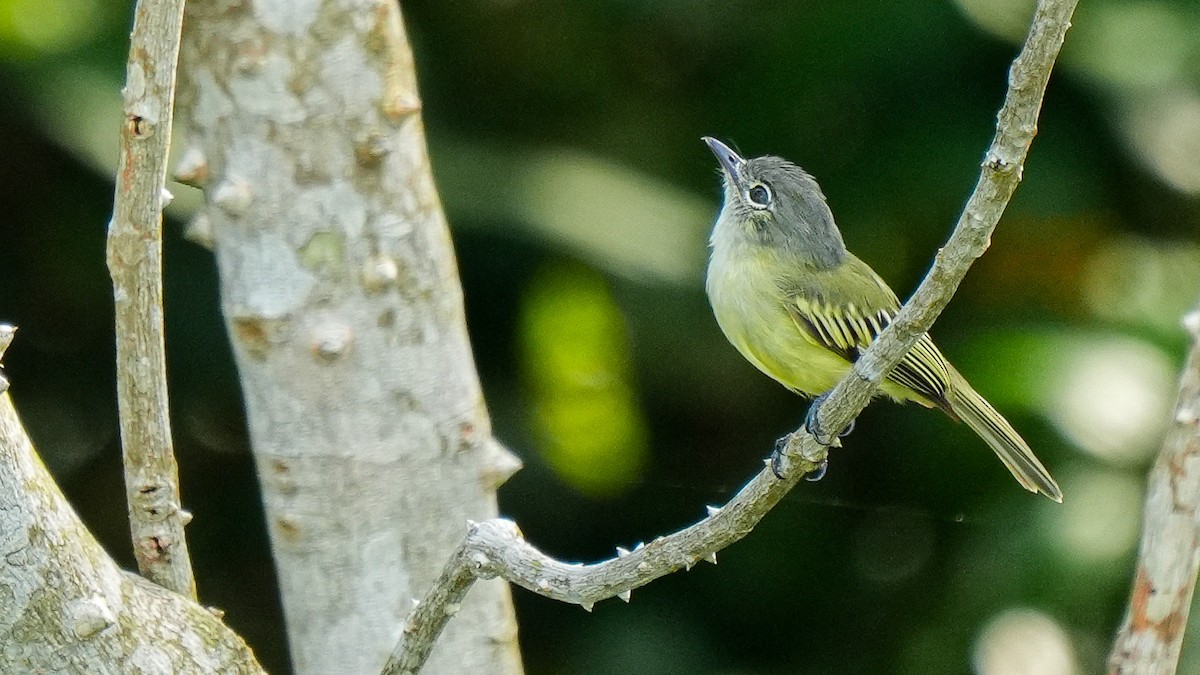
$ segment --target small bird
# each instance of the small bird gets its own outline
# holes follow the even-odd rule
[[[792,391],[806,397],[816,397],[805,420],[808,428],[824,445],[833,441],[815,429],[816,411],[827,394],[901,308],[896,295],[872,268],[848,251],[823,194],[813,177],[791,162],[772,155],[746,159],[719,140],[703,138],[721,165],[724,182],[724,203],[710,237],[711,255],[705,287],[719,327],[738,351],[757,368]],[[926,333],[882,383],[880,391],[898,402],[912,401],[929,408],[938,407],[953,419],[964,422],[989,445],[1024,488],[1061,503],[1061,489],[1014,428],[950,365]]]

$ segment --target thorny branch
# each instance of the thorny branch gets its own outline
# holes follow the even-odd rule
[[[136,7],[124,92],[124,115],[112,221],[109,226],[107,260],[114,287],[117,358],[118,400],[128,508],[134,553],[142,575],[163,586],[194,599],[197,593],[184,534],[186,514],[180,506],[177,466],[172,447],[168,410],[162,306],[162,209],[170,197],[164,187],[172,123],[176,65],[178,57],[184,0],[139,0]]]
[[[632,551],[619,550],[616,558],[590,565],[568,564],[550,558],[525,541],[515,523],[502,519],[470,524],[467,536],[449,561],[437,583],[411,613],[384,672],[389,675],[418,672],[438,636],[476,579],[498,576],[541,595],[590,608],[596,602],[616,595],[627,601],[631,590],[701,560],[716,561],[715,552],[743,538],[805,474],[817,468],[828,452],[802,428],[790,434],[785,451],[784,479],[777,479],[768,468],[759,473],[723,508],[710,508],[706,518],[681,531],[657,539]],[[837,386],[819,411],[823,428],[843,429],[863,410],[885,376],[929,328],[952,297],[972,263],[987,250],[991,235],[1022,176],[1023,163],[1035,134],[1043,94],[1078,0],[1039,0],[1025,45],[1010,69],[1008,93],[998,117],[996,134],[983,162],[981,176],[948,242],[936,257],[932,269],[904,308]]]

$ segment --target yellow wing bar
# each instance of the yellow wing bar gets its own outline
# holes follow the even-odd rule
[[[797,326],[810,341],[835,353],[850,362],[856,361],[861,353],[893,319],[892,311],[884,309],[868,314],[851,302],[843,306],[813,301],[801,296],[793,296],[789,309]],[[950,371],[947,362],[928,335],[924,335],[888,377],[895,382],[948,409],[946,393],[950,380]]]

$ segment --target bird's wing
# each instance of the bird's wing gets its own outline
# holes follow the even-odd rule
[[[838,281],[832,285],[818,276],[805,285],[784,289],[789,302],[788,309],[796,325],[809,341],[836,353],[853,363],[894,317],[900,306],[894,293],[865,263],[850,254],[843,264],[861,268],[853,275],[838,267]],[[892,381],[910,389],[931,403],[949,410],[946,395],[950,379],[950,369],[944,357],[926,333],[889,376]],[[834,274],[819,271],[817,275]]]

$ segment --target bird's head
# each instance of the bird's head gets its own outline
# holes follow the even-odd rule
[[[841,263],[847,252],[821,189],[812,176],[793,163],[777,156],[764,156],[746,159],[721,141],[711,137],[703,138],[718,160],[723,175],[725,190],[724,204],[713,231],[711,244],[715,247],[727,244],[748,243],[769,246],[784,254],[792,254],[818,268],[828,268]]]

